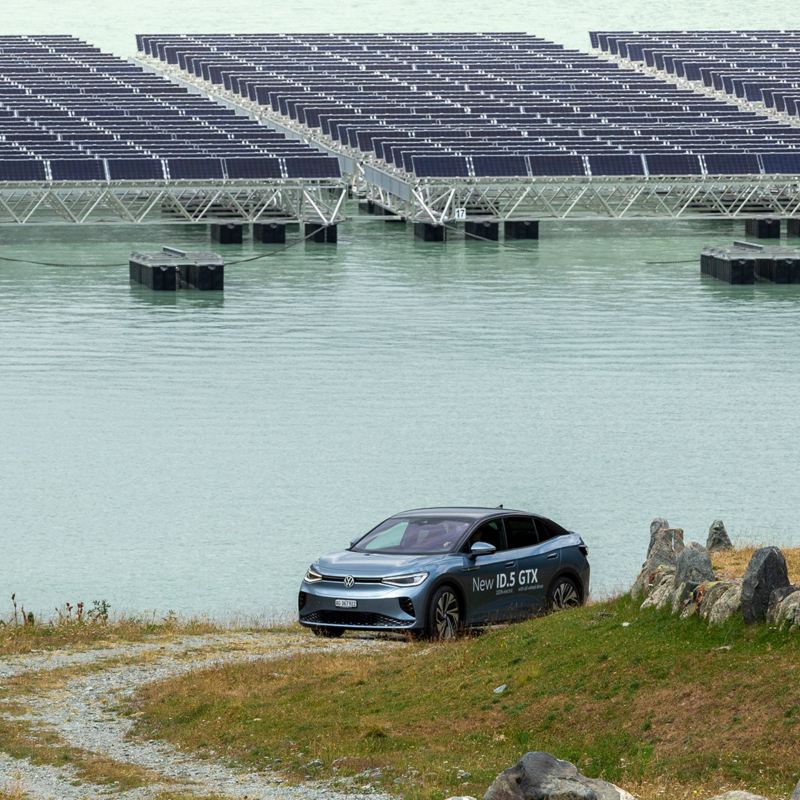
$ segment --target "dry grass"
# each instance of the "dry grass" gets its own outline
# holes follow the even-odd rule
[[[724,551],[713,554],[712,561],[715,570],[720,577],[733,578],[741,578],[755,551],[764,545],[749,545],[728,551]],[[794,584],[800,584],[800,548],[781,548],[786,559],[790,578]]]
[[[20,787],[14,787],[6,791],[0,790],[0,800],[28,800],[28,795],[26,795]]]
[[[378,767],[383,776],[358,778],[414,799],[434,800],[451,795],[481,796],[495,775],[528,750],[546,750],[576,763],[586,774],[611,780],[639,793],[643,800],[687,800],[734,787],[778,798],[787,798],[800,775],[797,746],[800,729],[800,637],[734,621],[719,629],[695,619],[684,621],[656,611],[641,612],[628,597],[518,624],[446,645],[414,644],[381,655],[314,654],[281,661],[234,665],[198,672],[146,689],[137,702],[139,734],[165,738],[197,753],[212,752],[253,768],[276,767],[295,779],[354,776]],[[492,693],[502,683],[509,687],[500,695]],[[308,766],[317,758],[324,764],[318,768]],[[459,769],[472,773],[459,779]]]

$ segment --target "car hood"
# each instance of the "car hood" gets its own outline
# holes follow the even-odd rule
[[[326,576],[343,577],[349,575],[356,577],[383,577],[420,571],[428,567],[433,557],[429,555],[401,555],[347,551],[341,551],[322,557],[316,562],[321,573]],[[442,556],[436,556],[437,560],[441,560]]]

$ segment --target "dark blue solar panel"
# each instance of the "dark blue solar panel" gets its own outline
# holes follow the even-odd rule
[[[246,157],[242,158],[228,158],[224,160],[228,178],[233,179],[270,179],[281,178],[280,161],[276,158],[269,158]]]
[[[63,159],[63,160],[50,160],[51,177],[55,181],[106,181],[104,161],[96,159]]]
[[[215,180],[223,178],[222,161],[217,158],[169,158],[167,163],[170,180]]]
[[[501,177],[528,176],[527,164],[524,156],[498,155],[479,156],[477,155],[472,157],[475,175],[480,177],[484,176],[488,177],[492,176]]]
[[[607,155],[592,155],[588,157],[592,176],[625,176],[644,175],[644,167],[641,156],[625,154],[611,154]]]
[[[292,178],[337,178],[341,177],[341,173],[338,160],[334,158],[325,156],[309,157],[286,158],[286,165],[287,177]]]
[[[583,160],[580,156],[568,155],[531,155],[527,157],[531,176],[535,177],[584,176],[585,172]]]
[[[165,177],[161,160],[137,158],[124,158],[114,159],[108,158],[107,163],[110,180],[158,180],[163,181]]]
[[[761,171],[757,155],[750,153],[739,153],[732,151],[728,153],[704,155],[707,173],[711,175],[759,175]]]
[[[45,166],[43,161],[31,160],[0,160],[0,181],[41,181],[45,180]]]
[[[800,175],[800,151],[776,153],[765,153],[760,156],[763,166],[763,170],[765,174],[783,174]]]
[[[698,175],[702,174],[701,164],[698,156],[680,153],[666,153],[662,154],[650,154],[645,157],[649,175],[667,175],[671,176],[688,175]]]
[[[453,156],[412,156],[413,172],[419,177],[468,177],[467,163],[465,157]]]

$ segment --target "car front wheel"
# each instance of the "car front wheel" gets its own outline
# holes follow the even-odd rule
[[[561,577],[556,580],[551,587],[548,593],[548,606],[550,610],[560,610],[577,607],[582,605],[580,592],[577,585],[574,580],[566,577]]]
[[[345,629],[341,628],[321,627],[312,628],[314,635],[329,638],[339,638],[345,633]]]
[[[456,637],[463,627],[463,614],[460,601],[454,589],[449,586],[443,586],[434,592],[429,609],[428,632],[431,638],[439,640],[450,640]]]

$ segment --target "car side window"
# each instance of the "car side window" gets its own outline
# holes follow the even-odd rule
[[[470,535],[466,547],[467,552],[475,542],[484,542],[492,545],[499,551],[506,549],[506,545],[502,521],[501,519],[494,519],[484,523]]]
[[[539,539],[542,542],[558,536],[565,535],[569,532],[553,521],[542,517],[536,517],[535,522],[538,533]]]
[[[538,542],[536,530],[532,517],[522,516],[511,516],[504,519],[508,546],[510,550],[521,548],[534,547]]]

